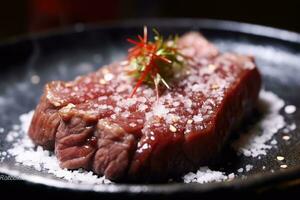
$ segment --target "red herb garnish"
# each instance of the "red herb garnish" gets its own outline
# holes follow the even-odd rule
[[[153,42],[148,41],[147,27],[144,27],[144,35],[142,36],[138,35],[138,40],[126,39],[135,46],[129,49],[128,53],[129,69],[128,74],[136,78],[137,82],[130,96],[131,97],[135,94],[138,88],[144,83],[154,83],[157,97],[157,99],[159,95],[158,90],[159,83],[163,83],[166,88],[170,88],[165,79],[170,79],[176,72],[176,70],[181,69],[183,65],[182,63],[183,57],[179,52],[176,46],[177,41],[177,37],[173,38],[171,36],[168,40],[164,41],[162,36],[160,36],[158,32],[154,30],[156,35]]]

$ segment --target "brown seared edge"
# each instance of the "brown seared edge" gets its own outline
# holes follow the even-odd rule
[[[41,146],[46,149],[51,150],[55,149],[54,148],[55,140],[55,136],[61,119],[58,113],[58,108],[54,106],[54,105],[50,103],[46,96],[47,92],[45,90],[44,93],[40,99],[40,101],[35,110],[31,123],[29,130],[29,134],[30,138],[34,141],[34,143]]]

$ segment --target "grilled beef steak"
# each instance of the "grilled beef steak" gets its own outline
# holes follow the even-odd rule
[[[188,65],[184,70],[172,83],[171,89],[161,89],[158,101],[152,85],[142,84],[133,97],[129,98],[136,81],[127,75],[121,63],[114,63],[88,75],[78,77],[72,82],[54,81],[47,84],[35,112],[29,131],[29,135],[36,144],[48,149],[54,149],[61,166],[70,169],[84,168],[116,181],[124,180],[135,181],[142,181],[165,180],[196,169],[201,165],[206,164],[219,153],[231,130],[250,112],[256,103],[261,85],[261,79],[252,57],[228,53],[222,54],[210,43],[198,33],[192,32],[186,34],[179,38],[178,45],[182,54],[190,58]]]

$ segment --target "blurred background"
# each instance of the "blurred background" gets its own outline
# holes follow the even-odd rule
[[[118,20],[149,18],[176,18],[180,17],[221,19],[247,22],[282,28],[295,31],[300,32],[300,1],[294,1],[284,0],[286,1],[245,0],[236,1],[198,0],[193,1],[187,0],[174,0],[170,1],[154,0],[60,0],[13,0],[9,1],[2,1],[0,8],[0,40],[4,40],[10,37],[36,32],[46,31],[52,29],[58,29],[78,23],[105,23]]]

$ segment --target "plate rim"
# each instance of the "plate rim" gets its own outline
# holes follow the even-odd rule
[[[149,18],[147,19],[130,19],[97,23],[79,23],[61,28],[56,28],[45,31],[40,32],[23,34],[6,38],[5,40],[0,41],[0,47],[7,45],[12,45],[12,44],[21,42],[25,40],[33,40],[62,35],[69,34],[76,32],[78,33],[98,29],[119,28],[123,28],[143,26],[146,24],[152,26],[157,25],[163,27],[190,27],[212,29],[219,30],[236,32],[265,37],[282,40],[288,42],[296,43],[300,44],[300,33],[294,31],[262,25],[251,23],[228,20],[215,19],[201,18]]]

